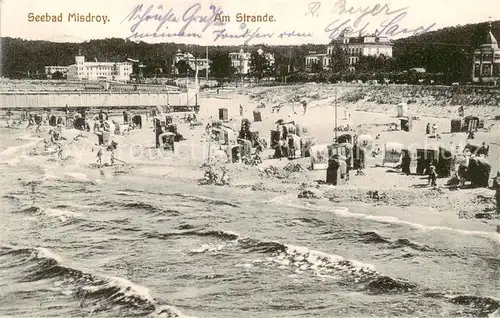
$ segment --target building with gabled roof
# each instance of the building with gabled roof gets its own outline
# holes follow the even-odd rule
[[[339,37],[332,40],[327,47],[326,53],[312,53],[306,56],[306,69],[310,70],[313,68],[313,64],[320,63],[324,69],[328,69],[332,63],[331,57],[337,46],[344,51],[348,58],[348,63],[352,71],[361,56],[377,56],[384,55],[388,57],[392,57],[392,53],[393,43],[386,37],[382,37],[374,35],[351,37],[347,37],[343,32]]]
[[[474,55],[472,75],[472,82],[476,83],[494,85],[498,85],[500,82],[500,49],[497,41],[492,32],[492,27],[490,22],[488,32],[486,36],[485,41],[480,47],[474,51]]]

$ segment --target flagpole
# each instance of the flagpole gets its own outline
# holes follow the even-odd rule
[[[197,58],[195,58],[195,106],[197,106],[197,99],[199,86],[198,79],[198,65]]]
[[[208,52],[208,45],[206,48],[206,58],[207,68],[205,69],[206,71],[206,78],[207,84],[208,86],[209,74],[209,67]]]
[[[335,115],[335,143],[337,143],[337,123],[338,125],[337,116],[337,88],[335,91],[335,111],[334,109]]]

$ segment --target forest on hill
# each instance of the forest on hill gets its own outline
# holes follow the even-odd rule
[[[60,43],[44,41],[34,41],[3,37],[0,43],[1,52],[0,75],[9,78],[24,78],[38,74],[42,76],[45,66],[54,65],[64,66],[74,64],[76,53],[81,52],[88,61],[104,61],[119,62],[130,58],[140,60],[145,66],[144,77],[163,77],[172,74],[172,58],[177,50],[188,51],[197,57],[204,58],[207,48],[203,46],[172,43],[151,44],[115,38],[88,41],[81,43]],[[488,26],[487,22],[446,28],[412,37],[396,40],[393,49],[393,58],[388,63],[384,63],[384,72],[401,72],[415,67],[424,68],[430,73],[441,73],[451,81],[467,82],[470,78],[472,56],[474,49],[481,45],[486,37]],[[228,52],[237,52],[242,48],[246,51],[254,52],[260,47],[266,52],[272,52],[275,56],[275,66],[273,70],[275,76],[282,76],[304,69],[305,55],[312,51],[320,53],[327,51],[325,45],[304,44],[299,46],[223,46],[209,47],[208,57],[220,68],[225,68],[215,72],[222,76],[231,72],[228,56]],[[500,21],[494,21],[492,25],[493,34],[500,39]]]

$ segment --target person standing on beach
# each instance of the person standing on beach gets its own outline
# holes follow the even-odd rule
[[[58,159],[61,160],[63,159],[63,148],[61,144],[59,143],[57,143],[57,149]]]
[[[34,118],[32,114],[29,114],[28,125],[26,128],[30,128],[29,127],[34,125],[35,121],[34,123]]]
[[[437,178],[436,168],[432,163],[429,168],[429,178],[428,180],[431,186],[437,186],[436,180]]]
[[[239,110],[240,116],[243,116],[243,112],[244,110],[242,105],[240,104],[239,106]]]
[[[5,127],[10,128],[11,124],[11,122],[12,112],[9,110],[6,115],[6,120],[7,126]]]
[[[496,210],[497,214],[500,214],[500,171],[498,171],[496,176],[493,180],[493,188],[495,191],[496,206]]]
[[[102,149],[101,147],[97,153],[97,164],[101,165],[102,163],[102,158],[103,154]]]

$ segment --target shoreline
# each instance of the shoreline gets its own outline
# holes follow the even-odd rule
[[[395,209],[401,212],[390,212],[387,217],[397,217],[402,221],[412,222],[419,218],[400,211],[410,210],[417,214],[420,209],[422,215],[435,215],[441,220],[432,226],[456,225],[465,222],[478,223],[480,228],[487,228],[495,233],[499,218],[494,209],[494,191],[486,188],[454,190],[444,186],[448,178],[438,179],[438,187],[427,187],[427,177],[414,175],[406,176],[391,167],[377,167],[378,158],[373,158],[364,176],[352,176],[347,184],[334,187],[321,184],[325,177],[326,171],[308,171],[310,157],[293,160],[264,159],[260,166],[248,166],[241,164],[214,164],[215,169],[225,166],[230,183],[228,187],[262,193],[266,195],[274,194],[289,195],[295,198],[301,196],[304,202],[325,202],[336,205],[353,205],[363,206],[368,216],[374,213],[384,216],[379,210],[388,210]],[[127,163],[99,169],[116,177],[128,176],[164,178],[187,183],[195,183],[204,177],[201,167],[205,160],[204,125],[190,130],[187,124],[178,124],[179,130],[187,139],[176,144],[176,154],[149,158],[132,156],[131,146],[139,145],[154,152],[154,137],[151,120],[142,129],[133,131],[124,136],[115,136],[119,146],[118,152],[123,151],[117,158]],[[285,106],[280,114],[265,113],[268,109],[263,109],[263,122],[253,124],[260,133],[261,138],[268,138],[270,128],[278,117],[296,120],[307,125],[311,135],[316,137],[319,142],[327,142],[333,132],[326,127],[331,119],[321,117],[331,99],[310,102],[311,106],[307,115],[293,115],[289,106]],[[95,170],[95,152],[89,150],[95,148],[96,136],[90,132],[82,132],[72,129],[63,131],[65,149],[79,149],[80,153],[64,153],[74,158],[63,161],[62,166],[71,166]],[[216,117],[217,107],[227,107],[230,114],[236,114],[239,103],[245,105],[245,117],[251,117],[251,113],[260,100],[232,93],[232,99],[206,98],[203,101],[207,106],[200,111],[199,117],[203,123]],[[352,110],[354,122],[364,123],[368,132],[373,134],[382,120],[389,122],[396,120],[390,114],[364,110],[359,112],[356,103],[345,104],[343,108]],[[405,134],[398,132],[382,132],[380,145],[391,138],[407,138]],[[479,134],[479,140],[491,140],[491,133],[486,132]],[[276,167],[276,174],[269,176],[264,172],[270,166]],[[42,133],[31,135],[46,138],[48,127],[43,127]],[[238,127],[240,116],[230,116],[234,125]],[[317,125],[311,122],[312,118],[319,120]],[[38,151],[43,154],[43,142]],[[377,190],[379,198],[372,197]],[[85,136],[76,140],[72,140],[79,135]],[[411,136],[419,134],[417,129]],[[287,95],[281,91],[275,94]],[[426,122],[418,122],[422,127]],[[434,117],[425,117],[431,119],[440,120]],[[18,131],[23,131],[23,124]],[[299,171],[286,171],[295,169]]]

